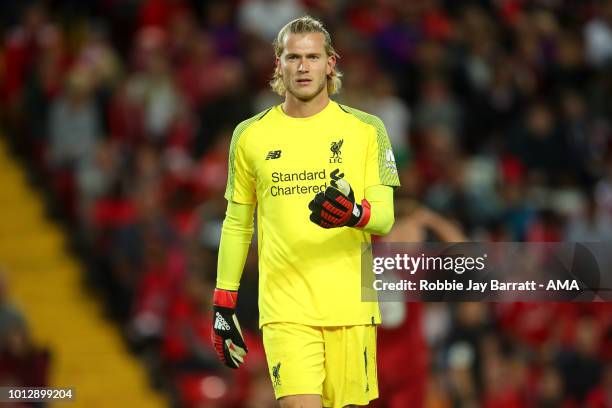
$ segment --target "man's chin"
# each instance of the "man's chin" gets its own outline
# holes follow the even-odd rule
[[[294,89],[289,90],[289,91],[294,97],[302,102],[308,102],[315,98],[317,96],[322,92],[324,88],[321,88],[320,90],[308,92],[302,91],[298,91]]]

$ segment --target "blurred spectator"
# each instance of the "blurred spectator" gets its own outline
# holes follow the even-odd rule
[[[50,148],[50,160],[52,167],[59,169],[64,168],[70,168],[78,171],[83,164],[93,158],[96,145],[102,135],[101,117],[92,97],[93,80],[91,71],[82,67],[74,70],[69,77],[64,92],[51,106],[49,121]]]
[[[48,351],[37,346],[32,342],[27,324],[21,313],[7,301],[8,290],[4,273],[0,270],[0,386],[27,387],[41,387],[48,386],[48,379],[50,364],[50,356]]]
[[[586,24],[584,31],[588,58],[589,62],[596,67],[601,68],[606,66],[612,62],[612,2],[608,1],[602,1],[600,5],[601,9],[599,14]]]
[[[240,25],[245,32],[255,34],[270,42],[275,39],[281,28],[289,21],[305,13],[305,11],[301,4],[296,0],[246,0],[241,5],[238,14],[238,18]]]
[[[122,169],[122,157],[119,144],[109,140],[105,140],[99,143],[95,153],[95,157],[90,161],[84,164],[79,173],[77,180],[81,205],[80,208],[81,222],[90,227],[94,227],[90,224],[93,217],[92,213],[96,200],[101,198],[110,191],[114,182],[119,178],[119,174]]]
[[[501,342],[499,338],[494,336],[484,338],[480,345],[480,350],[482,357],[481,376],[483,383],[483,407],[519,407],[523,406],[519,393],[515,378],[512,374],[511,358],[503,353]]]
[[[188,371],[220,371],[221,369],[215,358],[215,354],[209,339],[212,322],[208,313],[209,307],[207,294],[210,289],[209,285],[193,273],[188,275],[184,285],[184,290],[177,292],[169,306],[167,328],[163,329],[164,337],[163,354],[166,362],[172,366],[173,370]],[[163,295],[170,300],[171,293],[167,292],[169,288],[167,284],[162,291],[158,291],[158,296]],[[163,311],[161,315],[167,315]]]
[[[407,162],[409,155],[409,148],[408,144],[409,138],[408,132],[410,128],[410,111],[406,105],[396,94],[392,80],[388,76],[381,75],[375,82],[371,94],[371,101],[365,109],[380,118],[384,124],[390,139],[398,168],[402,168]]]
[[[237,61],[232,61],[225,65],[221,75],[217,78],[219,92],[216,98],[200,106],[197,113],[200,121],[200,125],[196,133],[193,148],[193,154],[200,158],[216,142],[216,138],[232,130],[236,124],[247,118],[252,110],[251,98],[244,79],[245,67]]]
[[[563,172],[567,171],[565,165],[568,160],[566,146],[555,121],[551,108],[545,103],[538,102],[531,105],[526,113],[524,122],[519,125],[509,136],[508,147],[509,152],[519,159],[528,171],[528,177],[540,180],[544,179],[546,183],[558,183]]]
[[[135,297],[133,304],[133,316],[131,321],[133,341],[137,343],[147,343],[160,341],[166,329],[166,319],[169,313],[171,303],[180,291],[186,260],[184,254],[176,248],[165,248],[164,243],[153,237],[148,239],[142,275],[138,280]],[[194,286],[186,288],[196,291],[198,282],[193,278],[188,281]]]
[[[607,141],[602,136],[594,127],[593,122],[588,116],[586,102],[583,96],[579,93],[574,91],[566,90],[561,96],[561,113],[560,124],[568,150],[568,159],[574,168],[570,172],[582,185],[590,186],[595,178],[601,173],[601,168],[603,160],[602,153],[605,152]]]
[[[575,350],[566,350],[561,353],[559,357],[559,364],[566,387],[567,394],[576,401],[583,401],[590,390],[594,388],[599,382],[602,374],[602,364],[598,354],[600,349],[601,335],[600,328],[592,318],[582,318],[578,320],[576,331],[576,346]]]
[[[159,51],[149,55],[144,63],[144,71],[131,77],[128,84],[129,90],[144,108],[143,115],[145,136],[150,143],[161,144],[168,135],[168,131],[172,122],[175,118],[180,101],[180,96],[173,81],[167,56]]]
[[[425,80],[421,87],[421,98],[415,110],[415,127],[420,130],[436,127],[445,127],[452,133],[457,134],[461,129],[461,113],[460,108],[450,93],[447,85],[442,79],[436,78],[430,78]]]
[[[563,381],[559,372],[559,371],[552,366],[544,367],[539,383],[538,400],[534,402],[537,406],[546,407],[563,407],[565,406],[570,407],[573,405],[564,399],[564,391]]]
[[[19,25],[10,30],[5,41],[5,51],[2,93],[7,105],[11,107],[17,101],[25,80],[31,70],[35,68],[39,51],[45,45],[45,41],[53,41],[56,28],[48,19],[46,11],[41,4],[35,2],[29,4],[23,11]]]
[[[25,326],[25,320],[21,313],[8,301],[8,290],[5,272],[0,267],[0,338],[5,338],[5,334],[13,327],[21,326]]]
[[[582,213],[577,215],[570,220],[568,224],[565,236],[565,240],[571,242],[586,242],[590,241],[603,242],[612,242],[612,220],[609,215],[602,212],[593,196],[591,194]]]
[[[91,70],[82,66],[74,69],[68,77],[65,92],[51,104],[49,116],[49,134],[50,140],[48,162],[64,213],[71,220],[75,219],[78,205],[77,189],[76,180],[84,170],[94,159],[97,144],[102,136],[102,119],[93,97],[93,79]]]
[[[48,351],[39,348],[34,345],[30,337],[29,331],[24,322],[20,323],[15,322],[5,327],[1,340],[0,349],[0,382],[3,386],[24,387],[43,387],[48,385],[48,381],[50,358]]]
[[[385,380],[380,383],[380,399],[371,405],[378,407],[389,407],[424,406],[427,396],[428,383],[427,374],[430,363],[430,355],[425,336],[426,325],[430,323],[426,318],[436,316],[432,313],[424,313],[425,306],[419,303],[381,302],[382,324],[378,332],[378,356],[379,376]],[[381,240],[387,242],[422,242],[426,240],[427,234],[431,233],[442,242],[458,242],[465,241],[465,236],[460,229],[442,217],[414,202],[399,201],[402,205],[396,222],[391,232]]]

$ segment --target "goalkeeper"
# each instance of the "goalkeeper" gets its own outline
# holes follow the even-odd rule
[[[234,131],[229,154],[229,172],[225,197],[228,202],[220,243],[216,289],[214,295],[214,326],[212,337],[219,358],[229,367],[238,368],[244,361],[248,348],[242,337],[235,310],[240,279],[253,232],[253,221],[256,205],[259,263],[259,319],[272,385],[281,407],[340,407],[367,404],[378,396],[376,369],[376,325],[380,323],[378,303],[361,301],[361,244],[370,242],[370,234],[385,235],[393,225],[393,186],[400,185],[393,154],[383,123],[376,117],[329,100],[340,88],[340,74],[336,68],[336,57],[329,34],[318,20],[303,16],[287,24],[279,33],[275,42],[276,68],[270,86],[285,98],[283,102],[239,124]]]

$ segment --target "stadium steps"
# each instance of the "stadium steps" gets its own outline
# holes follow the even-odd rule
[[[5,142],[0,138],[0,265],[8,279],[9,298],[26,315],[35,343],[50,348],[52,355],[49,386],[60,387],[71,387],[75,389],[75,401],[68,404],[72,407],[163,407],[168,405],[163,397],[150,388],[144,368],[128,351],[116,328],[103,318],[102,307],[85,292],[81,283],[81,264],[66,250],[67,240],[59,226],[45,218],[42,199],[28,184],[24,173],[16,162],[10,156]],[[57,403],[51,406],[64,406],[66,403]]]

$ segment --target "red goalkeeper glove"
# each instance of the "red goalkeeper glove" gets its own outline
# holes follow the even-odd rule
[[[310,220],[314,223],[324,228],[332,228],[345,226],[354,227],[362,227],[366,225],[370,218],[370,211],[371,207],[369,203],[365,198],[360,204],[355,203],[354,193],[348,182],[342,178],[326,188],[325,192],[319,192],[309,204],[309,208],[311,211]]]
[[[213,329],[211,334],[213,346],[214,346],[218,357],[224,364],[231,368],[238,368],[244,361],[244,357],[248,351],[235,312],[237,297],[237,292],[219,289],[215,289],[213,299]]]

